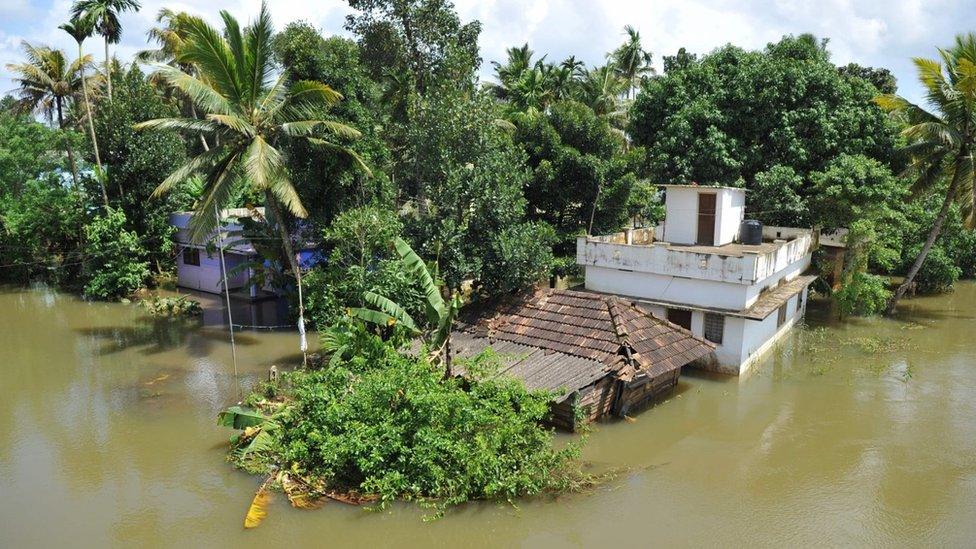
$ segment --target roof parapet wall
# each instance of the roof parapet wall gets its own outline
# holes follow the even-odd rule
[[[790,240],[781,239],[755,246],[732,244],[721,246],[681,246],[659,241],[647,243],[628,243],[628,232],[598,237],[578,237],[577,242],[577,264],[584,266],[594,266],[635,272],[674,276],[748,285],[757,284],[802,258],[812,251],[814,242],[812,230],[791,229]]]

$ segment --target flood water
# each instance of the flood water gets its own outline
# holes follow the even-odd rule
[[[826,546],[849,545],[972,546],[976,538],[976,284],[962,283],[952,295],[906,301],[900,318],[834,322],[822,304],[812,302],[805,329],[797,330],[746,379],[685,374],[675,395],[631,421],[597,425],[584,455],[598,467],[623,467],[629,472],[590,493],[522,502],[517,506],[472,503],[435,522],[422,522],[423,510],[404,504],[379,514],[332,503],[317,511],[292,510],[280,496],[260,529],[243,531],[242,519],[259,479],[235,470],[223,460],[229,431],[214,425],[216,412],[237,400],[238,384],[225,329],[152,322],[134,305],[89,303],[41,289],[0,291],[0,547],[104,546],[261,547],[284,545],[323,546],[625,546]],[[265,375],[268,366],[295,363],[298,341],[295,333],[262,331],[237,334],[237,366],[244,386]]]

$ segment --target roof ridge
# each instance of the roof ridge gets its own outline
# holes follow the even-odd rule
[[[618,306],[617,300],[612,297],[604,299],[609,311],[611,321],[614,331],[619,343],[623,344],[629,339],[629,334],[620,317],[621,315]]]

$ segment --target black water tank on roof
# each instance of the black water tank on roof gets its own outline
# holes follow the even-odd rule
[[[740,242],[745,245],[758,245],[762,244],[762,240],[763,226],[761,222],[757,220],[745,220],[741,223],[740,230]]]

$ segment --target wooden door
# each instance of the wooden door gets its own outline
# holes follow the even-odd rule
[[[688,330],[691,330],[692,318],[692,311],[683,309],[667,308],[667,320]]]
[[[716,194],[708,193],[699,193],[698,198],[698,212],[697,245],[711,246],[714,245],[715,221],[716,215]]]

